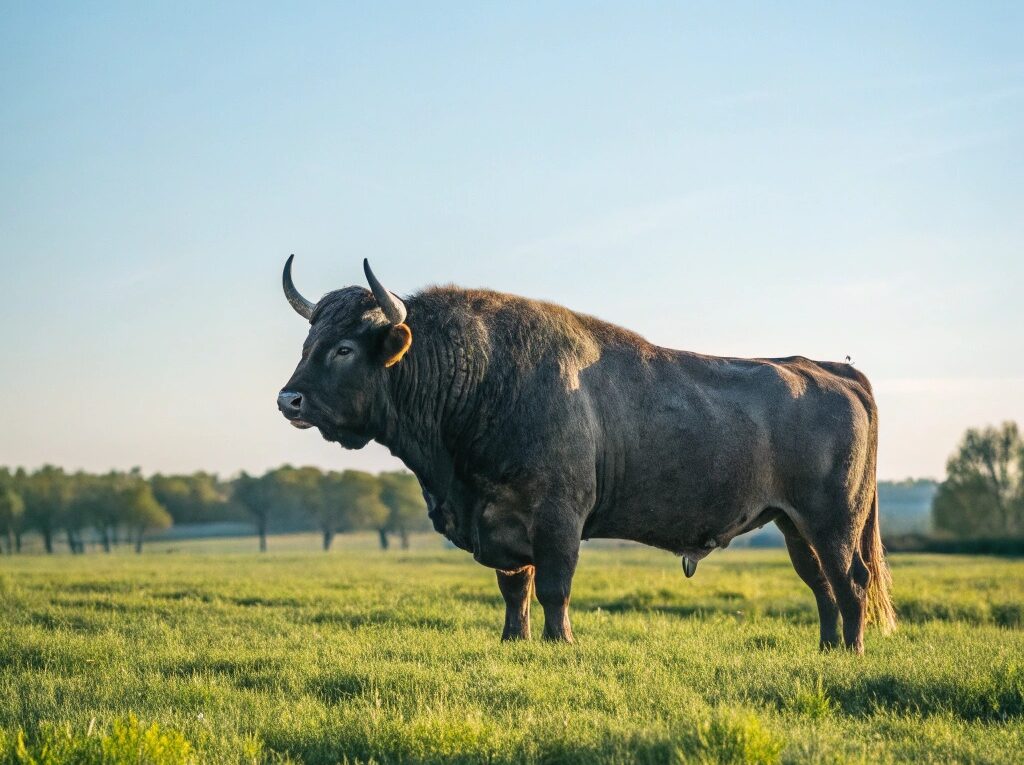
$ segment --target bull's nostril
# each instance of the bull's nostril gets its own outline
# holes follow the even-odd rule
[[[303,399],[302,395],[289,391],[281,391],[278,397],[278,404],[281,409],[298,412],[301,407]]]

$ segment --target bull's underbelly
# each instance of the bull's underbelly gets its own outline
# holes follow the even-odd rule
[[[676,493],[655,494],[638,491],[597,510],[584,529],[584,538],[608,538],[631,540],[699,560],[713,550],[727,546],[735,537],[771,522],[776,514],[777,504],[770,501],[760,492],[753,494],[738,491],[734,488],[706,493],[687,493],[682,485]]]
[[[753,417],[729,424],[727,407],[719,411],[709,407],[709,419],[696,426],[686,417],[677,422],[664,415],[642,433],[643,438],[618,442],[598,451],[597,475],[604,478],[597,507],[587,525],[585,537],[628,539],[698,559],[709,551],[727,545],[735,537],[768,521],[759,519],[766,508],[782,506],[778,476],[786,471],[773,446],[770,424]]]

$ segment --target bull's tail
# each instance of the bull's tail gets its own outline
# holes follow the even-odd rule
[[[885,632],[889,632],[896,628],[896,615],[890,595],[892,581],[890,571],[886,561],[880,531],[878,495],[876,486],[874,493],[873,505],[862,533],[861,542],[861,554],[870,574],[866,597],[866,613],[868,621],[877,625]]]

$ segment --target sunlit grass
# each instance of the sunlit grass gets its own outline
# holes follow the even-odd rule
[[[574,646],[498,642],[503,613],[493,574],[433,537],[417,538],[412,551],[379,553],[369,537],[346,540],[330,554],[318,553],[311,538],[272,539],[269,555],[245,551],[252,540],[168,545],[135,555],[6,558],[0,561],[0,749],[34,752],[50,744],[93,753],[118,735],[157,736],[173,761],[420,762],[764,762],[1017,761],[1024,757],[1024,563],[997,559],[917,555],[892,558],[902,626],[889,638],[869,630],[865,657],[819,653],[813,601],[782,552],[727,551],[703,561],[694,579],[684,579],[677,558],[641,548],[586,547],[573,591]],[[543,617],[535,607],[536,635]]]

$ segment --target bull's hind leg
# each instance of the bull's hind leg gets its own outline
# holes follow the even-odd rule
[[[867,592],[870,576],[869,571],[861,555],[859,542],[860,532],[854,528],[861,526],[859,514],[843,510],[839,518],[833,516],[830,523],[817,524],[810,529],[809,542],[832,589],[842,618],[844,643],[846,648],[858,654],[863,652],[863,635],[866,616]]]
[[[534,566],[527,566],[517,571],[511,572],[497,570],[498,585],[506,605],[506,614],[502,640],[529,640],[531,636],[530,615],[530,600],[533,592],[534,580]]]
[[[784,514],[775,519],[777,525],[783,533],[792,563],[798,575],[813,592],[817,605],[820,627],[820,637],[819,646],[822,651],[839,647],[839,608],[828,581],[812,549],[796,528],[795,524]]]
[[[843,623],[843,635],[845,647],[857,653],[863,653],[863,637],[866,614],[866,597],[870,574],[858,550],[849,544],[832,543],[817,549],[823,568],[835,593]]]

